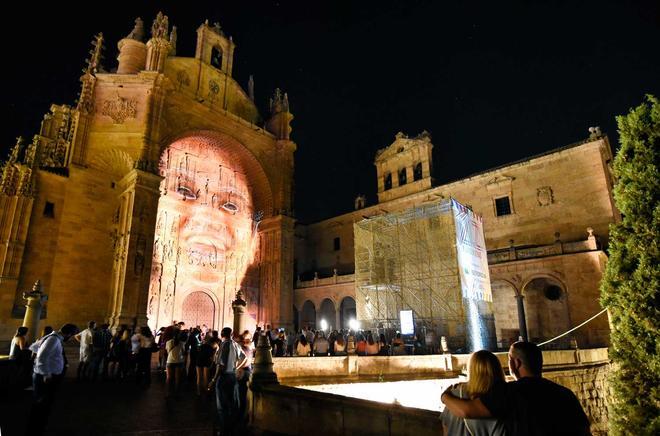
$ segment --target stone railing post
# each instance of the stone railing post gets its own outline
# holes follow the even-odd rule
[[[40,280],[37,280],[34,285],[31,292],[23,292],[23,298],[27,301],[23,324],[24,327],[28,327],[28,332],[29,338],[33,341],[39,337],[38,330],[42,309],[44,304],[48,297],[43,292]]]
[[[233,330],[237,336],[238,335],[242,334],[245,329],[245,324],[244,320],[247,309],[247,304],[243,297],[243,293],[240,289],[236,294],[236,299],[232,302],[233,318]]]
[[[273,364],[271,348],[268,338],[265,334],[260,334],[258,340],[255,352],[255,357],[252,374],[250,378],[250,387],[252,387],[267,384],[278,384],[277,374],[273,371]]]

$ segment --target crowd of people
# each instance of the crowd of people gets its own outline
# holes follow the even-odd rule
[[[405,345],[399,333],[388,343],[383,335],[349,330],[333,331],[327,334],[307,328],[295,333],[266,326],[255,331],[234,332],[226,326],[220,332],[197,326],[186,330],[184,322],[176,322],[153,333],[148,327],[133,329],[121,325],[113,334],[106,323],[99,327],[92,320],[81,333],[73,324],[66,324],[56,331],[47,326],[42,337],[30,345],[27,340],[28,329],[20,326],[10,344],[10,359],[15,360],[23,381],[31,375],[34,400],[28,423],[28,434],[42,434],[54,396],[68,366],[63,344],[72,337],[79,342],[80,359],[76,374],[77,380],[116,379],[131,379],[147,387],[151,382],[153,361],[157,361],[156,369],[165,373],[166,397],[178,396],[183,380],[193,383],[195,394],[204,399],[214,393],[218,427],[222,434],[235,434],[246,425],[246,399],[256,346],[261,336],[270,347],[274,357],[297,356],[392,355],[405,353]],[[551,435],[556,434],[589,435],[589,422],[578,400],[571,391],[542,377],[543,358],[540,349],[533,343],[520,341],[512,345],[508,354],[508,367],[515,380],[507,383],[503,369],[496,355],[486,350],[477,351],[469,357],[467,382],[452,386],[441,394],[441,401],[446,405],[441,417],[446,435]]]
[[[414,340],[408,347],[398,332],[391,340],[387,340],[384,333],[374,333],[370,331],[356,331],[349,329],[333,330],[326,334],[325,330],[315,330],[310,327],[306,327],[296,332],[273,328],[267,324],[264,329],[257,327],[255,334],[262,333],[267,336],[272,347],[273,357],[343,356],[353,354],[365,356],[383,356],[408,354],[412,352],[409,348],[422,349],[422,344]]]

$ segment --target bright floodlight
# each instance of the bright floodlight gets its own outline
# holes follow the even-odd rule
[[[349,321],[349,325],[350,329],[355,330],[359,330],[360,325],[358,321],[356,319],[352,319]]]
[[[323,318],[320,322],[321,329],[325,331],[326,330],[328,329],[328,324],[326,320],[324,319]]]

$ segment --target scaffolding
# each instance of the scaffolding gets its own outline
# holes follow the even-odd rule
[[[386,331],[401,330],[399,315],[401,310],[412,310],[417,332],[427,336],[435,336],[434,341],[445,335],[452,349],[466,349],[466,327],[467,317],[465,300],[462,293],[458,254],[456,247],[456,228],[451,200],[444,200],[437,203],[366,219],[354,224],[356,306],[358,319],[364,329],[382,329]]]

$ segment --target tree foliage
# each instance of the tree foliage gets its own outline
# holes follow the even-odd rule
[[[611,434],[660,435],[660,195],[660,102],[650,94],[642,104],[625,115],[617,117],[621,147],[615,158],[613,167],[615,179],[614,194],[615,203],[622,215],[621,221],[610,226],[609,258],[604,278],[601,285],[601,303],[609,309],[613,329],[611,333],[611,357],[614,364],[610,382],[613,395],[609,417]]]

